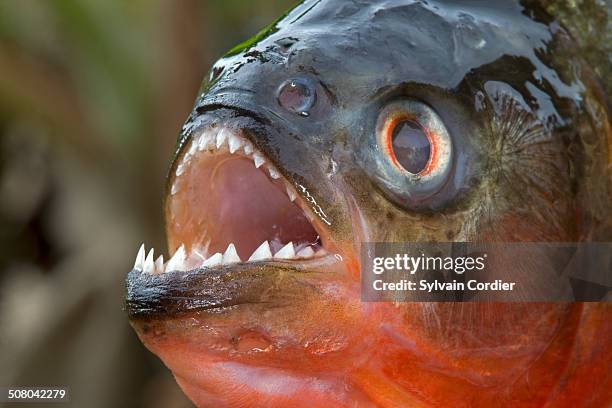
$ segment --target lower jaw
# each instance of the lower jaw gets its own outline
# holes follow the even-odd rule
[[[414,332],[411,347],[396,338],[406,335],[398,331],[389,337],[389,331],[397,330],[389,323],[394,307],[387,305],[360,305],[350,301],[356,293],[348,291],[342,305],[327,300],[320,308],[327,310],[329,316],[309,310],[301,315],[296,313],[313,302],[300,301],[292,308],[264,317],[260,321],[270,320],[266,331],[254,318],[265,313],[266,307],[256,310],[233,310],[232,319],[210,315],[191,337],[185,337],[185,330],[193,330],[193,316],[182,322],[150,327],[146,334],[136,327],[144,343],[166,363],[187,395],[199,406],[298,406],[305,401],[311,406],[343,406],[358,400],[359,406],[384,405],[391,402],[407,403],[411,406],[422,406],[426,400],[458,403],[457,399],[494,402],[497,394],[507,392],[521,398],[527,395],[539,400],[555,390],[563,372],[572,366],[574,342],[578,341],[586,347],[596,338],[587,331],[580,339],[581,305],[570,306],[558,329],[551,328],[552,336],[526,340],[518,349],[474,351],[463,357],[450,358],[434,344],[423,343],[423,333]],[[477,313],[490,305],[468,304],[463,306]],[[288,335],[296,337],[283,337],[283,327],[287,327]],[[414,311],[426,306],[413,304]],[[315,345],[317,336],[326,340]],[[345,308],[334,312],[333,305]],[[385,320],[385,325],[371,324]],[[304,339],[316,339],[310,344]],[[475,330],[470,336],[479,336]],[[279,319],[286,314],[285,322]],[[335,316],[345,316],[343,321]],[[335,350],[330,344],[339,346]]]

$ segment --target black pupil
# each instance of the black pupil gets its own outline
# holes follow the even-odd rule
[[[393,152],[397,160],[404,169],[413,174],[420,174],[426,167],[430,158],[431,150],[430,141],[421,126],[415,122],[410,120],[406,120],[399,123],[393,131],[392,140],[392,146]]]

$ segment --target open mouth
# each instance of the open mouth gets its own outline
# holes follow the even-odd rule
[[[166,226],[170,252],[174,254],[165,264],[163,255],[154,260],[154,248],[145,256],[144,244],[138,252],[134,269],[153,274],[175,271],[184,271],[219,268],[232,264],[274,261],[294,262],[298,264],[330,254],[323,232],[308,204],[298,191],[307,191],[301,186],[291,184],[245,136],[242,131],[226,127],[211,126],[197,133],[184,148],[173,170],[166,206]]]

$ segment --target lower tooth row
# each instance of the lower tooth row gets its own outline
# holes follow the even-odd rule
[[[137,254],[134,269],[151,274],[158,274],[168,271],[185,271],[193,269],[206,268],[213,268],[220,265],[228,265],[242,262],[237,252],[234,244],[230,244],[224,253],[216,253],[207,257],[203,255],[195,248],[189,255],[185,250],[185,246],[181,245],[171,258],[164,264],[163,255],[161,255],[154,261],[154,249],[151,249],[145,257],[145,246],[142,244]],[[295,248],[292,242],[285,245],[273,255],[268,241],[264,241],[249,257],[248,262],[253,262],[274,259],[281,259],[285,260],[294,259],[306,259],[327,254],[324,249],[316,251],[309,245],[301,249],[296,253]]]

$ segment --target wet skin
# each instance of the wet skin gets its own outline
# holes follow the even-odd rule
[[[215,64],[181,136],[169,180],[166,213],[170,253],[183,244],[192,249],[211,228],[218,235],[211,244],[220,253],[231,240],[220,235],[248,236],[237,251],[244,260],[262,238],[222,217],[224,196],[234,207],[234,220],[273,217],[257,207],[258,195],[249,200],[238,191],[211,186],[218,176],[232,181],[241,164],[221,155],[214,171],[200,156],[185,160],[195,135],[210,129],[227,128],[249,140],[299,193],[296,205],[313,226],[327,255],[309,260],[277,260],[153,274],[132,270],[127,279],[127,312],[142,342],[166,363],[187,395],[199,406],[608,406],[612,401],[610,373],[612,324],[610,303],[361,303],[359,281],[359,250],[362,242],[541,242],[610,241],[612,139],[606,98],[589,66],[581,58],[568,33],[534,4],[478,2],[342,1],[304,1],[254,39],[234,49]],[[389,115],[418,119],[417,110],[429,118],[432,149],[440,154],[447,133],[452,154],[444,160],[429,158],[433,175],[410,176],[389,159],[389,147],[379,139]],[[247,173],[255,186],[273,188],[255,174]]]

